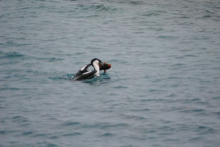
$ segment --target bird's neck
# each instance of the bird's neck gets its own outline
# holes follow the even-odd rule
[[[99,71],[100,73],[99,66],[97,63],[93,63],[93,66],[96,71],[96,75],[99,76]]]

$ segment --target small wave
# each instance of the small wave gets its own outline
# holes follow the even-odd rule
[[[82,4],[78,4],[78,7],[82,9],[82,10],[95,11],[113,11],[111,12],[117,11],[117,8],[116,8],[112,6],[106,6],[103,4],[94,4],[88,5]]]
[[[186,65],[182,63],[181,63],[177,63],[170,66],[175,67],[182,67]]]
[[[38,60],[42,60],[50,62],[55,62],[65,60],[63,58],[49,57],[44,58],[34,57]]]
[[[148,12],[142,15],[143,16],[151,17],[152,16],[159,16],[165,13],[164,11],[151,11],[149,12]]]
[[[132,111],[136,112],[141,111],[150,111],[150,109],[146,108],[142,108],[144,109],[133,109]]]
[[[80,125],[80,123],[78,122],[70,121],[66,121],[68,122],[64,122],[64,123],[60,125],[63,126],[69,126]]]
[[[145,3],[142,1],[128,1],[129,4],[136,5],[143,5]]]
[[[157,102],[162,103],[160,102],[168,103],[175,102],[173,100],[167,99],[143,99],[139,101],[144,102]]]
[[[124,123],[115,124],[103,123],[97,123],[95,124],[85,124],[81,126],[84,128],[89,129],[96,128],[103,129],[116,128],[120,128],[123,127],[121,128],[129,126],[128,124]]]
[[[50,57],[49,62],[54,62],[64,60],[63,58],[53,58],[55,57],[51,58]]]
[[[197,36],[192,38],[194,39],[192,40],[210,40],[210,37],[206,36]]]
[[[111,133],[110,133],[105,133],[100,136],[105,137],[110,137],[115,135]]]
[[[136,0],[122,0],[118,1],[119,3],[124,4],[135,5],[133,6],[137,5],[137,6],[145,4],[145,2],[144,1]]]
[[[198,57],[196,55],[190,54],[188,54],[183,56],[187,57]]]
[[[204,114],[205,112],[205,110],[203,109],[188,109],[186,110],[182,110],[179,112],[188,113],[193,113]]]
[[[49,79],[54,80],[60,80],[64,78],[58,76],[56,77],[49,77]]]
[[[197,131],[203,134],[211,133],[215,133],[216,131],[216,130],[210,127],[206,126],[198,126]]]
[[[125,86],[119,85],[121,86],[115,86],[112,88],[119,89],[127,89],[129,87]]]
[[[26,131],[22,133],[22,136],[28,136],[33,134],[35,132],[31,131]]]
[[[66,74],[62,76],[64,77],[63,78],[67,80],[71,80],[74,79],[74,74]]]
[[[218,112],[214,112],[214,114],[218,116],[220,119],[220,111]]]
[[[16,46],[17,47],[22,46],[26,46],[30,44],[24,43],[17,43],[13,41],[6,41],[8,42],[0,43],[0,45],[7,46],[11,46],[15,47]],[[20,39],[22,39],[21,37]]]
[[[21,90],[19,88],[13,87],[3,87],[5,88],[0,88],[0,90],[11,90],[9,91],[14,90]]]
[[[192,137],[188,140],[192,142],[204,140],[204,138],[200,136],[201,137]]]
[[[157,128],[162,131],[170,132],[170,131],[174,131],[175,129],[169,126],[164,126]],[[161,135],[164,134],[163,132]],[[165,134],[167,134],[166,132]],[[169,132],[168,134],[170,134]],[[171,134],[172,134],[173,133],[171,133]]]
[[[100,76],[92,78],[93,79],[87,79],[81,82],[86,83],[93,85],[99,86],[100,84],[104,84],[108,82],[111,78],[107,73],[105,75],[104,73],[100,75]]]
[[[57,147],[58,145],[51,143],[46,143],[46,146],[49,147]]]
[[[212,97],[212,99],[217,100],[219,100],[220,98],[220,96],[215,96],[217,97]]]
[[[12,121],[18,123],[20,127],[25,126],[25,127],[31,124],[28,123],[30,122],[28,118],[21,116],[14,116],[12,119]]]
[[[128,115],[122,114],[123,117],[127,119],[130,119],[135,120],[133,119],[138,120],[145,120],[146,118],[142,116],[130,115]]]
[[[12,133],[14,131],[8,130],[0,130],[0,135],[4,135]]]
[[[208,15],[204,15],[203,18],[211,18],[213,16],[206,14]]]
[[[64,136],[78,136],[82,135],[82,133],[76,132],[72,133],[68,133],[63,135]]]
[[[175,40],[179,38],[176,36],[158,36],[159,39],[164,39],[171,40]]]
[[[87,53],[84,52],[76,52],[75,55],[77,56],[82,55]]]
[[[163,142],[178,142],[180,140],[178,139],[164,139]],[[171,132],[171,134],[172,134],[172,133]],[[169,134],[168,133],[168,135],[169,135]]]
[[[21,54],[17,52],[11,52],[5,53],[1,52],[2,56],[1,54],[0,58],[4,59],[5,58],[21,58],[25,56],[26,55]]]

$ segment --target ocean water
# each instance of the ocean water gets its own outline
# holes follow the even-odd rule
[[[0,147],[128,147],[217,147],[220,143],[220,0],[214,0],[12,0],[0,0]],[[96,57],[112,65],[112,69],[94,79],[85,81],[74,81],[70,78],[83,66]]]

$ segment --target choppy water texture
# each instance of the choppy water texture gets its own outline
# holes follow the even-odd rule
[[[220,0],[214,0],[84,0],[0,0],[0,146],[5,147],[15,146],[26,147],[41,147],[45,146],[76,147],[217,147],[220,143],[220,34]],[[113,68],[98,78],[87,81],[71,81],[71,76],[95,57],[112,64]]]

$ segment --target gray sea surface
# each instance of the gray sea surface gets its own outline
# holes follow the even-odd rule
[[[215,0],[0,0],[0,147],[127,147],[218,147],[220,143],[220,0]],[[79,69],[90,62],[93,58],[98,58],[112,65],[112,69],[94,79],[82,81],[75,81],[71,79]]]

